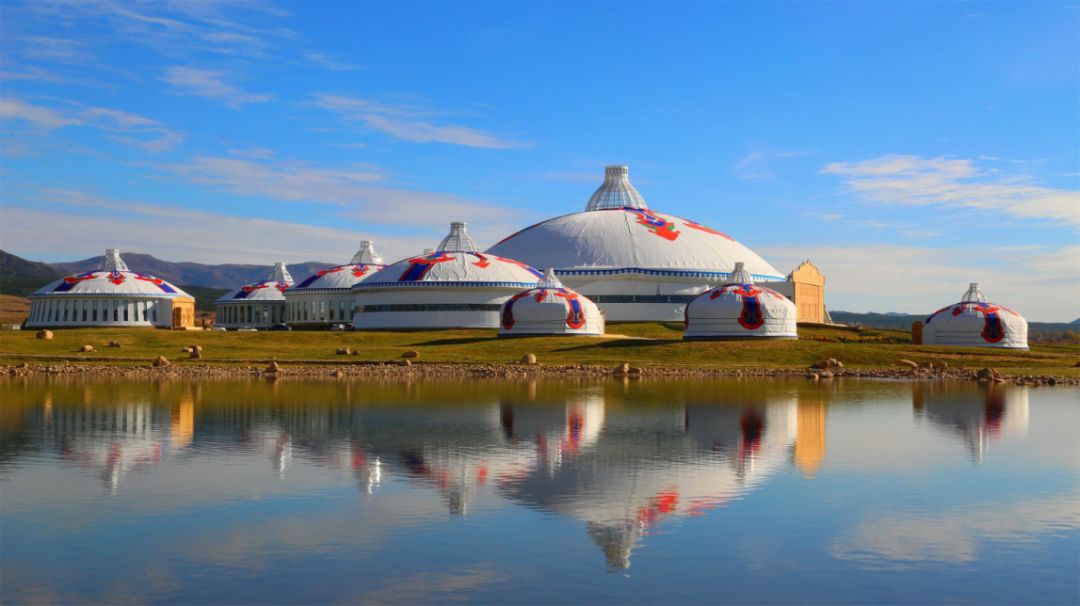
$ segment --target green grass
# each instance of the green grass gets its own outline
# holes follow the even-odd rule
[[[647,323],[639,324],[610,324],[608,329],[616,338],[556,337],[497,339],[495,330],[453,330],[402,332],[336,332],[322,331],[264,332],[179,332],[149,329],[56,329],[54,340],[36,340],[34,331],[0,332],[0,362],[43,361],[25,355],[34,354],[100,362],[135,357],[140,364],[162,355],[176,362],[187,358],[179,348],[196,343],[204,347],[203,363],[257,362],[274,357],[283,362],[294,361],[356,362],[398,359],[408,349],[421,352],[420,362],[504,363],[517,361],[524,353],[534,352],[541,363],[614,365],[623,362],[645,366],[802,368],[823,357],[835,357],[850,367],[883,367],[905,358],[916,361],[945,360],[954,366],[993,367],[1016,373],[1080,375],[1080,368],[1075,368],[1080,352],[1074,345],[1035,346],[1028,352],[974,348],[913,346],[906,332],[887,330],[857,331],[850,329],[823,327],[801,327],[798,341],[682,341],[681,325],[674,323]],[[359,354],[341,357],[334,352],[345,345]],[[91,344],[98,350],[91,354],[77,353],[82,344]],[[122,348],[106,348],[112,339],[122,344]]]

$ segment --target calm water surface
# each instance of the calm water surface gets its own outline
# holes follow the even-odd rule
[[[684,603],[831,603],[846,602],[1077,603],[1080,598],[1080,393],[1077,389],[861,381],[824,384],[800,382],[391,383],[268,381],[146,383],[1,379],[0,395],[0,599],[6,602],[309,603],[313,602]]]

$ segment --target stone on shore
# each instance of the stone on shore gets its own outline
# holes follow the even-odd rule
[[[413,350],[402,353],[401,357],[405,359],[416,359],[420,357],[420,352]]]
[[[94,345],[85,344],[80,348],[80,352],[94,352],[95,350],[93,346]]]
[[[107,344],[107,347],[112,348],[121,348],[122,346],[120,342],[113,340]]]
[[[338,347],[336,351],[336,355],[351,355],[352,353],[351,349],[348,347]]]
[[[627,372],[627,376],[633,378],[639,378],[644,372],[641,367],[630,367]]]
[[[49,340],[53,339],[54,335],[51,330],[44,329],[40,330],[36,333],[36,338],[39,339]]]
[[[996,370],[989,368],[983,368],[976,373],[976,380],[986,382],[994,381],[999,378],[1000,378],[1000,374]]]
[[[283,371],[282,367],[278,363],[275,359],[269,363],[269,365],[262,371],[267,374],[276,374]]]
[[[631,367],[629,363],[624,362],[614,368],[613,372],[614,376],[619,377],[624,377],[628,374]]]
[[[172,363],[168,359],[163,356],[159,356],[153,361],[152,365],[155,367],[165,367],[170,365]]]
[[[400,360],[399,365],[405,367],[409,367],[413,364],[412,363],[409,359],[404,359]]]
[[[818,373],[820,379],[830,379],[834,377],[834,375],[831,371],[827,370],[823,370]]]
[[[196,347],[192,347],[188,357],[191,359],[202,359],[202,347],[198,346],[194,346]]]
[[[537,365],[537,358],[535,354],[530,352],[522,356],[520,363],[528,365]]]
[[[842,368],[843,364],[835,358],[829,358],[815,361],[809,368],[815,370],[825,369]]]
[[[902,359],[896,362],[896,366],[902,366],[912,368],[918,368],[918,363],[906,359]]]

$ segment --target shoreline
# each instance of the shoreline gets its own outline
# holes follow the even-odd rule
[[[861,368],[830,367],[820,368],[712,367],[654,366],[640,367],[623,364],[616,367],[580,364],[477,363],[410,362],[406,360],[341,363],[317,361],[265,361],[256,363],[251,360],[231,365],[200,363],[170,363],[157,367],[146,361],[141,365],[90,364],[70,361],[30,364],[26,362],[0,364],[0,377],[48,377],[57,376],[116,377],[136,379],[260,378],[347,379],[551,379],[610,378],[623,380],[664,379],[778,378],[783,379],[802,378],[809,381],[825,381],[846,378],[922,381],[927,380],[1002,383],[1033,386],[1048,385],[1080,385],[1080,376],[1065,376],[1049,374],[1012,374],[987,368],[978,369],[935,365],[918,367],[900,366]]]

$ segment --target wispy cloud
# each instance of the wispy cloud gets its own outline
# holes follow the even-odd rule
[[[536,218],[531,212],[499,204],[491,204],[450,193],[397,188],[386,185],[386,177],[378,167],[362,164],[328,166],[288,160],[278,160],[257,150],[240,157],[199,156],[182,163],[163,164],[159,167],[194,184],[238,195],[253,196],[282,201],[338,206],[337,216],[362,224],[391,227],[401,232],[425,232],[433,235],[442,233],[450,221],[468,221],[478,241],[493,243]]]
[[[353,71],[362,69],[362,66],[336,59],[326,54],[313,51],[306,51],[302,54],[307,60],[316,65],[323,67],[332,71]]]
[[[183,95],[199,96],[223,102],[227,106],[234,109],[238,109],[247,104],[254,103],[263,103],[272,99],[271,95],[263,93],[253,93],[245,91],[228,81],[233,77],[223,71],[202,69],[180,66],[173,66],[168,68],[161,79],[173,87],[173,92]]]
[[[21,123],[33,130],[46,132],[66,127],[88,127],[108,132],[114,140],[153,152],[163,152],[174,148],[185,140],[185,135],[168,128],[158,121],[137,114],[108,108],[74,105],[50,107],[31,103],[18,98],[2,97],[0,101],[0,117],[8,124]]]
[[[994,301],[1014,309],[1035,321],[1070,321],[1080,316],[1080,281],[1074,279],[1080,268],[1080,246],[1049,247],[1045,246],[1007,247],[997,245],[957,248],[888,244],[815,246],[807,245],[760,246],[757,250],[777,268],[788,271],[807,257],[820,268],[827,278],[826,298],[830,309],[864,312],[869,311],[884,312],[929,313],[940,307],[959,300],[969,282],[979,282],[986,294]]]
[[[1075,190],[1055,189],[1037,186],[1028,175],[1008,176],[980,167],[971,159],[927,158],[910,155],[888,155],[857,162],[839,162],[828,164],[820,172],[842,178],[847,189],[870,202],[899,205],[952,207],[986,211],[1000,211],[1016,217],[1062,221],[1080,228],[1080,192]]]
[[[806,150],[802,151],[782,150],[766,146],[757,145],[747,154],[740,159],[732,168],[733,173],[740,178],[748,180],[771,180],[775,178],[775,164],[782,160],[810,155],[814,152]]]
[[[396,139],[418,143],[442,143],[473,147],[501,149],[526,147],[526,143],[503,138],[495,134],[466,126],[434,122],[441,114],[433,110],[402,104],[390,104],[371,99],[329,94],[315,94],[314,106],[334,112],[347,122],[364,129],[379,132]]]

